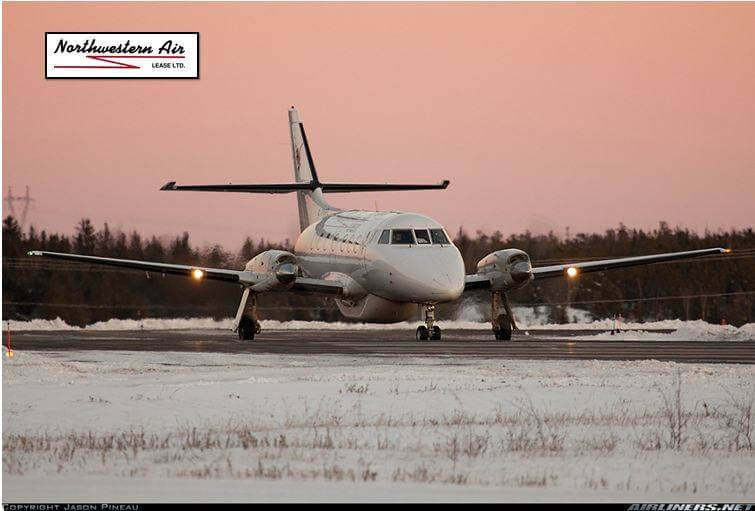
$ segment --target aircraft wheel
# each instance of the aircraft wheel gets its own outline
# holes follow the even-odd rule
[[[255,335],[256,330],[255,323],[250,319],[246,317],[243,317],[239,325],[238,330],[239,340],[244,341],[253,340]]]
[[[430,337],[431,341],[432,340],[438,341],[441,340],[441,329],[437,326],[433,326],[432,333]]]
[[[419,326],[416,331],[416,339],[418,340],[425,341],[429,339],[429,332],[426,326]]]
[[[512,328],[508,316],[502,314],[497,318],[498,328],[494,330],[495,336],[497,340],[511,340],[512,336]]]

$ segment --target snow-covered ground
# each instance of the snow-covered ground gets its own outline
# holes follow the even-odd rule
[[[3,499],[7,501],[354,500],[689,500],[752,501],[755,496],[752,408],[755,395],[755,367],[746,365],[677,364],[654,361],[626,362],[486,360],[451,357],[376,357],[126,352],[17,352],[3,363]]]
[[[616,335],[606,333],[579,337],[580,339],[601,340],[646,340],[729,341],[755,341],[755,323],[749,323],[740,327],[728,325],[715,325],[699,320],[693,321],[669,320],[641,323],[615,322],[611,319],[593,321],[582,313],[578,323],[556,324],[545,323],[547,316],[533,313],[533,309],[515,310],[519,326],[523,331],[554,330],[610,330],[618,326],[622,330],[633,330]],[[189,329],[193,330],[218,329],[228,330],[232,328],[232,318],[218,321],[208,318],[164,319],[148,318],[140,320],[113,319],[85,326],[85,330],[108,331]],[[289,321],[261,320],[263,330],[411,330],[419,323],[378,324],[312,321]],[[78,330],[79,327],[72,326],[59,318],[52,320],[10,321],[11,331],[43,330],[47,331]],[[472,314],[464,314],[461,319],[436,322],[443,329],[458,329],[489,330],[491,324]],[[676,330],[670,333],[660,333],[653,330]],[[10,326],[6,320],[2,325],[5,332]]]
[[[755,323],[749,323],[738,328],[730,325],[715,325],[700,321],[683,322],[676,319],[676,325],[670,321],[658,322],[668,325],[664,328],[675,330],[668,333],[661,333],[645,327],[621,327],[633,329],[629,330],[623,330],[613,334],[606,332],[592,335],[576,336],[569,338],[576,340],[610,340],[617,341],[621,340],[642,341],[742,341],[755,341]]]

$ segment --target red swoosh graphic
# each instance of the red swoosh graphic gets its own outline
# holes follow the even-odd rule
[[[89,66],[79,65],[57,65],[53,68],[85,68],[90,69],[94,68],[109,69],[139,69],[140,66],[117,61],[112,59],[142,58],[159,59],[182,59],[186,57],[182,56],[157,56],[153,55],[139,56],[127,55],[129,56],[112,55],[114,56],[100,55],[98,56],[88,55],[85,57],[87,58],[102,62],[106,62],[114,65],[109,66],[105,65],[93,65]]]

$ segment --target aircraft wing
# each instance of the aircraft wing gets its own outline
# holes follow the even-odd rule
[[[583,273],[589,273],[633,266],[650,264],[727,253],[731,250],[720,248],[707,249],[620,258],[546,266],[532,268],[531,272],[535,280],[559,277],[569,277],[573,278]],[[465,291],[480,289],[490,289],[492,285],[491,275],[478,273],[465,276]]]
[[[728,250],[721,248],[706,249],[650,255],[619,258],[548,266],[532,268],[532,273],[535,279],[541,279],[565,276],[573,277],[580,274],[648,264],[658,263],[717,254],[727,253]]]
[[[483,274],[471,274],[465,276],[465,284],[464,291],[468,291],[480,289],[487,289],[491,287],[491,280],[489,275]]]
[[[93,264],[112,266],[158,273],[182,276],[199,280],[216,280],[250,286],[257,284],[262,284],[262,280],[269,278],[269,274],[262,274],[254,272],[212,268],[198,266],[182,265],[136,260],[131,260],[44,251],[30,251],[29,255]],[[302,277],[297,277],[291,287],[286,290],[297,292],[335,296],[342,294],[342,287],[339,283],[327,280]]]

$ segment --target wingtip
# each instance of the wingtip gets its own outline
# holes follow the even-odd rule
[[[29,251],[27,254],[30,256],[39,256],[43,255],[41,251]]]
[[[441,183],[442,188],[445,189],[449,186],[450,182],[450,180],[446,180],[448,179],[444,180]]]
[[[161,191],[170,190],[175,190],[176,184],[176,182],[174,181],[167,183],[160,188]]]

